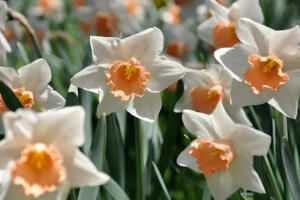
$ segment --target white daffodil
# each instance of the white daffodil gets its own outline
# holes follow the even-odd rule
[[[175,112],[181,112],[186,109],[189,109],[208,114],[211,114],[215,109],[218,103],[221,101],[226,111],[233,121],[238,123],[242,123],[247,125],[251,125],[244,112],[242,108],[232,104],[230,99],[231,95],[231,91],[232,78],[231,74],[224,69],[219,65],[215,64],[211,64],[204,70],[191,70],[187,71],[183,79],[184,87],[184,91],[183,95],[179,100],[175,106]]]
[[[34,16],[45,16],[59,21],[63,20],[65,14],[64,11],[64,1],[62,0],[34,0],[33,2],[33,6],[31,7],[29,11],[29,15]]]
[[[80,107],[71,107],[58,110],[38,113],[28,110],[21,109],[14,113],[10,111],[4,115],[5,139],[0,142],[0,154],[1,158],[0,165],[0,170],[6,170],[2,176],[0,190],[0,200],[6,200],[20,199],[25,200],[37,199],[44,200],[65,200],[70,188],[86,186],[92,186],[106,183],[109,178],[106,174],[99,172],[90,160],[77,148],[84,144],[84,110]]]
[[[300,93],[300,51],[299,47],[300,39],[300,31],[298,26],[288,30],[276,31],[265,26],[254,22],[248,19],[241,19],[237,26],[237,34],[242,43],[232,48],[227,48],[221,49],[215,52],[215,56],[222,65],[232,72],[234,79],[232,87],[232,98],[233,104],[240,106],[263,104],[267,102],[282,113],[291,118],[296,118],[298,107],[298,100]]]
[[[160,93],[163,89],[167,88],[169,84],[183,77],[186,69],[183,66],[160,55],[163,48],[163,36],[161,32],[158,28],[151,28],[124,39],[99,37],[91,36],[91,44],[94,61],[94,65],[88,67],[79,72],[72,78],[71,82],[76,86],[98,94],[100,94],[99,99],[99,104],[96,115],[100,116],[103,112],[107,114],[125,109],[133,115],[141,119],[152,122],[157,118],[162,105]]]
[[[24,107],[38,111],[55,109],[63,107],[65,104],[65,100],[60,94],[55,91],[48,85],[51,80],[51,73],[50,68],[46,61],[42,59],[39,59],[34,62],[22,67],[16,72],[14,68],[6,67],[0,67],[0,80],[9,86],[15,93],[20,100],[24,105]],[[7,112],[7,108],[1,96],[0,97],[0,114]]]
[[[166,53],[170,56],[180,60],[190,61],[192,60],[196,61],[195,55],[195,51],[197,44],[197,39],[193,32],[189,30],[187,26],[181,25],[175,25],[165,24],[162,30],[166,39],[165,38],[166,49]]]
[[[11,48],[7,40],[3,34],[2,31],[6,30],[5,29],[5,23],[7,15],[7,5],[5,1],[0,1],[0,36],[0,65],[5,65],[6,63],[6,54],[7,52],[11,52]]]
[[[237,0],[229,9],[214,0],[206,0],[208,12],[213,16],[199,25],[198,30],[198,34],[200,38],[217,49],[227,47],[231,47],[240,42],[240,41],[236,34],[236,24],[242,17],[249,18],[263,24],[264,19],[262,11],[259,4],[259,0]]]
[[[267,154],[271,141],[271,137],[259,131],[244,125],[234,123],[225,112],[223,105],[219,103],[213,114],[209,115],[187,110],[184,111],[182,116],[183,122],[188,131],[198,137],[191,142],[189,146],[178,156],[177,163],[182,166],[190,168],[198,172],[203,173],[207,180],[209,189],[213,197],[217,200],[224,200],[241,187],[246,190],[249,190],[260,193],[265,193],[264,187],[258,175],[253,167],[253,156],[261,156]]]

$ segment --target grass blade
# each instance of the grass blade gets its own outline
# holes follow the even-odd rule
[[[91,148],[89,155],[90,159],[94,163],[98,170],[102,171],[105,159],[107,131],[106,122],[106,117],[107,116],[103,115],[102,116],[98,121]],[[79,194],[78,200],[96,200],[99,194],[99,186],[96,186],[92,187],[84,187],[80,189]]]
[[[118,200],[129,200],[129,197],[127,195],[119,185],[111,178],[107,183],[102,186],[106,189],[105,190],[115,199]]]
[[[164,182],[162,177],[157,166],[156,166],[155,162],[152,162],[153,167],[157,177],[159,181],[164,193],[166,197],[166,199],[171,200],[170,196]]]
[[[108,167],[110,172],[110,176],[123,188],[125,187],[125,163],[124,144],[122,138],[122,136],[119,125],[118,120],[115,113],[113,113],[107,116],[107,128],[109,131],[107,137],[107,142],[109,145],[107,146],[106,159],[107,157]]]

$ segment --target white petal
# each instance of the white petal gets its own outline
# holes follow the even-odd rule
[[[77,149],[76,149],[73,155],[69,155],[64,157],[66,159],[65,161],[65,165],[67,169],[68,177],[67,177],[71,187],[93,186],[105,184],[109,179],[109,178],[110,177],[103,173],[99,172],[91,161],[81,152]]]
[[[54,111],[49,111],[38,114],[38,121],[34,129],[33,136],[32,140],[43,141],[50,143],[56,143],[60,141],[66,141],[76,146],[81,146],[84,142],[84,120],[85,114],[83,108],[79,106],[72,107],[67,107],[60,110]]]
[[[269,149],[269,148],[271,141],[271,137],[268,135],[262,132],[250,127],[242,125],[236,125],[236,127],[231,136],[230,139],[234,145],[236,149],[238,154],[241,153],[246,153],[252,155],[266,155]]]
[[[94,62],[96,65],[103,64],[110,64],[114,62],[118,57],[119,56],[118,51],[121,40],[118,38],[107,37],[91,36],[90,39],[90,44],[92,49],[92,53]]]
[[[146,67],[146,69],[150,74],[150,78],[148,82],[146,84],[147,89],[148,89],[153,92],[160,92],[166,88],[172,83],[180,79],[184,76],[185,72],[185,68],[180,64],[176,62],[170,60],[163,56],[160,56],[154,60],[150,66]]]
[[[290,62],[295,60],[299,60],[299,56],[300,52],[299,50],[300,36],[300,31],[298,26],[288,30],[278,31],[274,31],[268,36],[269,44],[269,53],[275,55],[286,62],[286,61]],[[287,70],[286,66],[284,66],[284,69]],[[295,66],[293,67],[297,67],[299,66]]]
[[[241,42],[244,44],[252,46],[256,48],[261,56],[268,56],[268,52],[269,42],[266,38],[273,30],[263,25],[246,18],[242,18],[238,23],[236,29],[236,33]]]
[[[106,90],[100,92],[99,99],[99,103],[97,109],[97,117],[99,117],[104,113],[107,115],[114,112],[118,112],[127,108],[128,107],[131,100],[126,101],[122,101],[119,97],[115,97],[114,95],[109,92],[109,88],[104,89]]]
[[[252,90],[247,83],[242,82],[234,80],[233,79],[231,91],[231,96],[232,104],[236,106],[237,107],[241,107],[249,105],[257,105],[265,103],[269,101],[272,97],[273,93],[271,90],[267,89],[266,89],[260,94],[255,94]]]
[[[210,178],[207,179],[207,182],[210,192],[214,198],[216,200],[224,200],[237,190],[239,189],[240,185],[238,181],[235,178],[234,174],[232,174],[230,168],[227,171],[223,172],[224,171],[217,173],[213,174]]]
[[[196,136],[200,139],[208,138],[209,139],[213,140],[221,137],[219,137],[219,136],[214,129],[214,123],[211,115],[208,115],[200,113],[190,110],[184,110],[182,115],[182,119],[185,127],[188,131]]]
[[[227,101],[224,100],[223,103],[224,108],[227,113],[232,120],[237,123],[240,123],[245,125],[252,126],[252,125],[244,111],[243,108],[239,107],[237,107],[231,104]]]
[[[280,89],[274,92],[274,96],[273,97],[269,102],[270,106],[271,105],[285,115],[290,118],[296,119],[295,118],[297,117],[298,105],[298,101],[300,93],[300,84],[299,80],[300,76],[300,71],[299,69],[297,70],[293,70],[287,71],[288,74],[290,79],[289,79],[287,83],[282,85]]]
[[[186,109],[193,110],[192,101],[192,100],[190,96],[189,91],[184,91],[183,95],[182,96],[178,101],[175,106],[174,111],[175,112],[181,112]]]
[[[37,118],[34,112],[24,109],[18,109],[17,112],[6,112],[3,116],[3,121],[5,133],[5,139],[11,140],[15,140],[19,139],[25,141],[30,138],[30,134],[33,132],[33,128],[37,121]]]
[[[188,167],[192,169],[197,172],[200,172],[198,167],[196,158],[195,158],[189,154],[190,149],[190,145],[188,146],[184,149],[185,150],[181,152],[177,158],[177,164],[184,167]]]
[[[216,18],[212,17],[206,20],[198,26],[197,31],[199,37],[206,42],[211,45],[214,45],[214,39],[212,33],[214,27],[216,26],[217,22]]]
[[[257,54],[257,53],[256,49],[252,46],[240,44],[241,45],[237,45],[232,48],[222,48],[214,52],[214,55],[218,62],[224,67],[229,70],[234,78],[240,81],[244,79],[244,74],[246,70],[246,68],[250,66],[250,65],[248,61],[248,57],[253,54]]]
[[[0,4],[0,29],[3,30],[5,29],[5,23],[7,15],[7,5],[5,1],[1,1]]]
[[[4,173],[6,174],[4,178],[1,182],[0,193],[0,199],[3,200],[11,200],[15,199],[30,200],[30,197],[26,197],[22,191],[22,190],[21,186],[16,185],[12,182],[9,171],[8,170]]]
[[[244,155],[239,155],[230,167],[232,172],[236,174],[236,177],[239,177],[240,185],[244,190],[248,190],[259,193],[265,193],[264,187],[258,175],[254,169],[253,166],[253,157],[246,154],[242,154]]]
[[[38,97],[35,97],[35,101],[36,105],[33,107],[36,108],[38,112],[39,110],[45,108],[43,109],[49,110],[54,109],[58,109],[64,107],[65,103],[65,99],[57,92],[55,90],[54,91],[52,87],[48,86],[46,90]]]
[[[17,138],[13,140],[7,140],[5,139],[0,142],[0,158],[1,156],[0,163],[0,170],[6,169],[9,164],[19,158],[21,150],[23,149],[26,144],[26,142],[29,140],[23,140],[23,138]],[[3,179],[2,180],[0,176],[0,186]],[[5,173],[7,173],[6,171]]]
[[[250,0],[252,1],[246,0],[239,0],[234,3],[233,4],[229,11],[229,17],[231,21],[237,21],[241,18],[243,17],[251,19],[259,23],[263,23],[264,19],[264,17],[262,11],[260,7],[259,0]]]
[[[193,89],[193,88],[198,86],[207,87],[208,84],[214,83],[214,78],[215,78],[211,72],[210,68],[209,66],[208,70],[190,70],[186,71],[186,72],[183,79],[184,84],[187,88],[189,90]]]
[[[1,31],[0,33],[0,45],[2,49],[3,51],[4,49],[5,54],[7,52],[11,52],[11,48],[10,45],[5,37]]]
[[[138,118],[149,122],[153,122],[156,120],[161,109],[162,103],[160,93],[152,93],[148,90],[143,97],[139,97],[135,96],[127,109],[128,112],[134,116]]]
[[[39,59],[23,67],[18,70],[19,78],[19,87],[26,87],[26,89],[30,89],[29,90],[34,92],[34,94],[39,94],[43,92],[46,88],[51,80],[51,76],[52,77],[50,68],[47,62],[43,59]]]
[[[122,58],[126,60],[128,60],[132,58],[133,57],[140,61],[142,65],[146,65],[150,63],[153,59],[161,53],[163,48],[163,35],[159,28],[153,27],[155,28],[150,28],[143,31],[137,34],[131,36],[122,40],[121,44],[122,52]]]
[[[233,129],[235,128],[235,124],[232,120],[228,115],[225,110],[223,105],[220,101],[211,115],[212,115],[214,126],[214,128],[216,132],[219,136],[219,138],[221,138],[225,139],[229,138],[231,134]],[[225,130],[227,131],[224,131]]]
[[[106,76],[103,68],[99,66],[92,65],[85,68],[73,76],[71,80],[71,83],[76,86],[80,88],[82,88],[91,92],[98,93],[99,93],[99,88],[103,88],[106,87]]]
[[[8,67],[0,67],[0,80],[7,84],[10,87],[12,87],[11,83],[14,82],[15,79],[17,75],[15,69]]]
[[[229,22],[228,14],[229,10],[225,7],[216,1],[214,0],[206,0],[206,4],[209,11],[213,16],[215,16],[218,21]]]

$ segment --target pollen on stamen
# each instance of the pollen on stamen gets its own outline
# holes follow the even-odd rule
[[[136,71],[134,66],[132,65],[125,65],[124,68],[124,75],[126,76],[127,80],[130,80],[133,75],[134,75],[135,71]]]

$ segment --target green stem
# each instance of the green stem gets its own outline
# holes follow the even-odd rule
[[[10,8],[7,8],[7,11],[9,15],[11,18],[16,20],[25,27],[25,28],[29,33],[34,45],[34,46],[39,58],[42,58],[42,52],[38,41],[36,36],[35,31],[29,23],[25,16],[22,14]]]
[[[136,155],[136,160],[137,178],[137,199],[140,200],[145,200],[145,185],[144,166],[143,147],[143,139],[140,131],[140,127],[139,120],[135,118],[134,117],[135,136],[135,143],[136,149],[135,147]]]
[[[276,179],[269,161],[267,155],[265,155],[264,157],[263,155],[264,166],[267,173],[267,175],[271,184],[273,191],[274,194],[276,199],[281,200],[282,200],[282,196],[278,185]],[[251,106],[249,106],[250,110],[250,112],[254,120],[255,124],[255,125],[259,130],[263,132],[263,129],[260,122],[258,117],[253,107]],[[271,154],[270,150],[268,153],[269,154]]]

